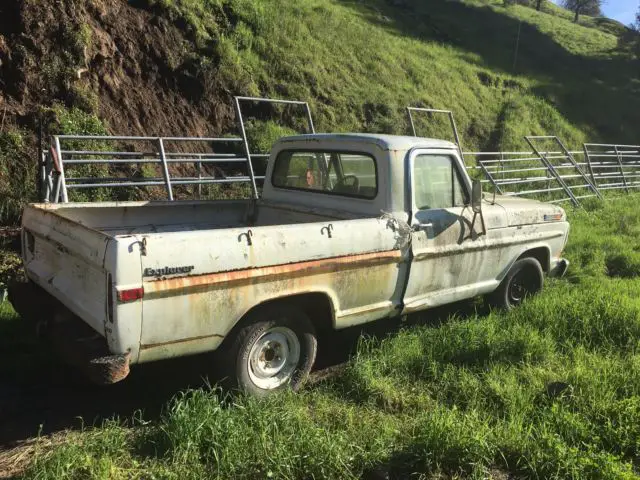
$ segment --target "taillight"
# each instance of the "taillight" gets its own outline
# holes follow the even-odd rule
[[[119,291],[118,294],[118,300],[123,303],[134,301],[138,300],[143,298],[144,294],[144,287],[139,287],[141,288],[137,288]]]
[[[114,308],[113,301],[113,285],[112,278],[111,274],[107,274],[107,317],[109,322],[113,323],[113,312]]]

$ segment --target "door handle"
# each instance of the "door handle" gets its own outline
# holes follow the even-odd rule
[[[429,222],[430,223],[418,223],[418,224],[414,226],[414,230],[420,230],[424,229],[431,228],[433,227],[433,223]]]

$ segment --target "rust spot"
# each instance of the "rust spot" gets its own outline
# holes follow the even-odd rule
[[[396,262],[401,256],[401,250],[386,251],[329,258],[320,260],[300,262],[288,264],[254,268],[209,274],[182,277],[145,282],[145,297],[151,297],[155,294],[159,294],[170,291],[181,290],[191,287],[206,286],[221,284],[227,286],[241,284],[253,284],[270,280],[285,279],[292,279],[296,277],[321,274],[358,268],[365,266],[373,266]]]
[[[90,360],[85,368],[86,373],[93,382],[99,384],[112,384],[120,381],[127,377],[130,371],[130,353],[118,355],[111,355],[95,358]]]

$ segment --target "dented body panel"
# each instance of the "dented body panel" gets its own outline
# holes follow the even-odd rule
[[[260,201],[131,202],[84,204],[36,204],[26,207],[23,217],[23,257],[27,276],[103,337],[111,353],[126,356],[128,362],[138,363],[215,350],[247,313],[265,302],[314,293],[325,299],[331,310],[329,324],[337,329],[433,307],[494,291],[518,257],[535,250],[546,272],[555,271],[569,232],[564,211],[553,204],[489,195],[482,205],[486,232],[469,204],[421,210],[414,202],[410,159],[419,153],[449,156],[460,171],[462,187],[470,193],[471,184],[454,144],[437,140],[379,135],[317,135],[286,137],[274,145]],[[276,156],[283,150],[317,150],[355,152],[375,158],[377,195],[370,199],[279,188],[270,183]]]

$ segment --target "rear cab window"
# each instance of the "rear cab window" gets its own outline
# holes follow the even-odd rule
[[[279,153],[275,161],[272,177],[272,183],[274,187],[287,189],[313,191],[333,195],[371,199],[376,198],[378,187],[377,166],[374,158],[370,154],[342,151],[283,150]]]

